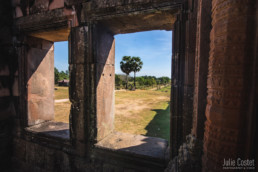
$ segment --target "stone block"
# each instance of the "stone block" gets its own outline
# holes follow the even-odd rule
[[[140,157],[150,158],[158,160],[165,160],[165,154],[167,149],[168,143],[165,139],[150,137],[139,135],[128,134],[128,133],[113,132],[113,133],[106,137],[95,145],[98,147],[105,148],[114,151],[118,152],[122,152],[133,155]]]
[[[96,93],[97,103],[97,129],[98,131],[97,140],[100,140],[109,134],[109,133],[113,131],[114,113],[114,99],[115,101],[114,92],[114,82],[115,77],[114,66],[112,65],[107,65],[97,64],[96,67],[97,67],[96,71],[97,75],[96,77],[97,81],[96,85],[97,89]]]
[[[14,77],[13,87],[12,85],[13,96],[19,96],[19,88],[18,81],[18,77],[16,77],[18,76]]]
[[[27,71],[28,87],[28,121],[29,125],[37,124],[46,120],[50,120],[54,119],[54,57],[53,46],[49,47],[50,42],[49,42],[48,46],[42,46],[50,49],[45,49],[31,48],[28,52],[28,56],[27,60],[28,64]],[[41,43],[44,44],[44,41]]]
[[[78,102],[80,100],[84,100],[85,84],[85,76],[84,71],[85,66],[82,64],[71,64],[70,66],[69,64],[70,76],[70,80],[69,85],[70,83],[69,90],[69,97],[71,102]]]
[[[85,102],[83,101],[78,101],[80,102],[72,103],[71,107],[70,122],[70,132],[72,140],[83,142],[85,141],[86,133],[85,126],[86,128],[86,122],[85,107]]]
[[[104,164],[103,167],[103,172],[118,172],[123,171],[123,168],[115,165],[108,164]]]
[[[23,16],[23,13],[20,7],[17,6],[15,9],[15,17],[18,18]]]
[[[49,6],[49,0],[34,0],[33,6],[30,8],[30,13],[32,14],[36,13],[40,13],[48,10]]]
[[[9,76],[10,74],[8,65],[4,64],[1,64],[0,67],[0,76]]]
[[[10,92],[9,88],[5,87],[3,87],[3,86],[0,82],[0,97],[10,96]]]
[[[16,6],[20,5],[20,0],[12,0],[12,7],[16,7]]]
[[[69,64],[81,64],[85,63],[85,60],[88,54],[87,55],[88,49],[88,44],[87,40],[88,36],[88,26],[84,26],[80,27],[77,27],[71,28],[71,33],[69,39],[70,39],[69,44]]]
[[[95,52],[94,62],[96,63],[105,64],[109,64],[114,65],[115,61],[115,40],[112,33],[105,28],[105,27],[97,25],[96,31],[94,31],[94,41],[96,41],[95,48],[96,49]]]
[[[51,10],[64,7],[64,0],[54,0],[50,3],[49,8],[49,10]]]

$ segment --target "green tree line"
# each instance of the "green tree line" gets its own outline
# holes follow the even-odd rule
[[[117,74],[115,76],[115,84],[117,89],[126,88],[127,79],[125,78],[128,78],[129,83],[134,83],[134,77],[135,79],[135,84],[139,87],[143,88],[144,87],[151,87],[159,85],[166,85],[171,83],[171,81],[169,77],[162,77],[148,76],[130,77],[129,77],[125,75],[121,75]],[[133,86],[132,84],[131,87]],[[130,86],[129,87],[130,89]]]
[[[55,67],[54,70],[54,75],[55,79],[54,77],[55,83],[56,84],[58,84],[58,80],[59,81],[66,79],[69,79],[69,72],[67,69],[65,72],[63,71],[58,72],[60,71]]]

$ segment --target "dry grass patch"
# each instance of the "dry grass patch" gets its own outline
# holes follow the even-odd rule
[[[55,103],[55,121],[67,123],[69,123],[69,118],[71,103],[68,101],[69,102]]]
[[[58,89],[54,91],[55,93],[55,100],[62,99],[68,99],[69,97],[69,87],[64,87],[56,86],[54,87]]]
[[[159,137],[169,140],[169,110],[170,92],[166,91],[144,90],[138,90],[134,91],[120,91],[116,92],[115,111],[115,130],[126,133],[146,135],[150,136]]]
[[[164,88],[158,91],[154,90],[147,90],[125,91],[115,91],[115,120],[114,124],[116,130],[121,132],[134,134],[138,134],[150,136],[163,138],[169,140],[170,111],[169,107],[170,95],[170,87]],[[55,103],[55,121],[59,121],[69,123],[69,116],[71,103],[69,102]],[[55,99],[68,99],[68,87],[58,87],[58,90],[55,91]]]

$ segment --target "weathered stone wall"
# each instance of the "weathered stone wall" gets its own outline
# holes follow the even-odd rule
[[[26,42],[28,45],[28,49],[26,53],[27,55],[26,61],[27,65],[27,70],[24,72],[26,76],[25,78],[27,82],[27,96],[28,102],[27,106],[28,110],[28,124],[29,126],[41,123],[45,121],[54,120],[54,47],[53,42],[51,42],[39,39],[32,38],[28,38]]]
[[[92,64],[93,64],[95,69],[96,85],[97,86],[96,91],[97,104],[96,102],[97,125],[96,126],[98,131],[96,140],[98,141],[104,138],[113,131],[114,127],[114,104],[115,98],[114,91],[115,59],[115,41],[112,33],[99,24],[93,28],[93,32],[95,39],[93,43],[95,45],[93,55],[94,60]]]
[[[4,171],[46,171],[163,171],[167,164],[166,154],[169,150],[166,142],[156,139],[145,138],[136,142],[145,144],[121,148],[112,148],[121,141],[126,142],[127,136],[121,140],[120,134],[113,132],[114,76],[114,34],[135,32],[151,29],[173,29],[173,55],[171,109],[171,143],[170,147],[171,161],[168,171],[198,171],[221,170],[221,163],[223,158],[248,157],[257,157],[257,150],[254,139],[257,134],[256,128],[257,120],[257,97],[257,61],[257,1],[247,0],[224,1],[220,0],[212,0],[212,10],[210,1],[176,0],[157,0],[107,1],[93,0],[89,1],[79,0],[13,0],[12,3],[7,1],[1,1],[0,12],[0,38],[0,82],[0,165]],[[72,103],[71,107],[69,128],[63,128],[52,122],[49,127],[57,127],[57,131],[51,131],[47,134],[38,129],[44,125],[35,125],[34,129],[25,127],[51,119],[52,108],[40,110],[33,115],[31,106],[35,101],[30,102],[33,94],[41,100],[44,94],[46,104],[52,101],[51,95],[53,91],[53,77],[49,75],[53,66],[53,52],[52,45],[54,41],[61,41],[69,39],[69,65],[71,85],[69,98]],[[154,147],[148,147],[150,142],[154,143],[156,147],[162,151],[157,153],[159,157],[149,151]],[[203,156],[201,168],[202,140],[204,136]],[[205,106],[207,119],[204,132]],[[49,83],[45,90],[40,83]],[[212,13],[212,30],[210,33]],[[209,63],[207,58],[210,50]],[[139,138],[132,136],[131,140]],[[43,78],[36,76],[43,74]],[[108,138],[114,136],[113,140]],[[47,79],[43,81],[45,75]]]
[[[7,171],[11,165],[12,147],[12,130],[14,123],[14,119],[17,114],[18,110],[18,71],[17,73],[18,65],[18,61],[17,54],[15,46],[16,42],[15,34],[13,29],[12,10],[12,5],[10,1],[1,1],[0,10],[0,21],[1,25],[0,26],[0,55],[1,53],[0,62],[0,163],[1,171]]]
[[[17,18],[25,16],[43,12],[60,8],[63,8],[67,2],[65,1],[67,0],[33,0],[29,1],[19,0],[12,0],[13,8],[13,14],[15,18]]]
[[[246,150],[245,146],[252,141],[248,136],[248,126],[251,124],[247,121],[253,114],[248,109],[253,102],[251,98],[254,93],[252,89],[256,81],[252,79],[254,67],[254,63],[255,19],[255,1],[249,0],[221,1],[214,0],[212,3],[212,30],[210,35],[211,41],[210,46],[209,69],[207,86],[208,90],[206,113],[207,120],[205,124],[204,143],[203,171],[218,171],[222,170],[224,159],[235,159],[239,158],[244,159],[250,159],[250,155]]]
[[[205,109],[207,101],[206,102],[207,92],[207,81],[208,69],[207,67],[208,65],[210,45],[211,18],[211,3],[210,1],[200,0],[198,4],[197,24],[196,43],[195,67],[195,74],[194,79],[195,81],[194,86],[193,119],[193,123],[192,134],[198,138],[200,140],[204,139],[203,138],[204,130],[204,121],[206,120],[205,113]]]
[[[178,153],[179,148],[181,144],[186,141],[186,136],[191,133],[192,125],[193,103],[194,74],[195,52],[196,39],[197,11],[197,1],[190,1],[184,4],[187,8],[184,9],[185,11],[179,14],[176,21],[174,25],[173,34],[172,72],[172,76],[171,103],[171,117],[170,121],[171,125],[171,135],[170,139],[171,145],[171,154],[174,158]]]
[[[175,19],[174,15],[178,12],[177,2],[159,1],[152,3],[145,1],[137,2],[131,1],[120,6],[110,1],[105,5],[97,3],[101,8],[94,5],[94,1],[81,2],[65,1],[65,7],[59,4],[56,9],[50,5],[56,1],[39,1],[18,1],[14,4],[15,10],[19,10],[23,13],[15,16],[15,28],[19,28],[17,32],[21,46],[18,50],[21,59],[19,64],[20,78],[20,90],[22,94],[19,104],[21,114],[17,120],[15,127],[12,162],[14,171],[115,171],[163,171],[166,166],[166,154],[168,146],[167,142],[160,139],[140,137],[132,137],[137,144],[133,144],[131,150],[126,147],[117,148],[105,147],[110,141],[105,139],[106,144],[95,145],[100,141],[113,134],[114,106],[114,53],[115,47],[114,34],[151,29],[171,29]],[[39,98],[42,104],[51,104],[52,81],[51,68],[53,64],[53,52],[52,45],[54,41],[60,41],[69,39],[70,96],[71,105],[69,129],[57,124],[44,122],[53,118],[50,113],[43,113],[52,111],[52,108],[31,108],[36,103],[34,97]],[[125,136],[121,139],[119,133],[114,141],[118,143],[123,139],[129,139]],[[152,152],[152,145],[162,151],[156,153]],[[57,128],[46,132],[39,129],[44,126],[48,129]],[[123,13],[114,17],[113,7],[117,8],[116,13]],[[39,124],[32,127],[25,128],[29,125]],[[123,21],[130,13],[131,17]],[[49,86],[42,86],[43,81]],[[135,143],[130,140],[127,144]],[[42,70],[46,68],[50,70]]]

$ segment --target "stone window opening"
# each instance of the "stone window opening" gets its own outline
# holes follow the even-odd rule
[[[71,102],[71,106],[69,124],[64,126],[58,127],[57,132],[53,132],[53,128],[55,128],[56,122],[51,122],[54,116],[43,115],[42,120],[31,120],[30,115],[31,108],[28,105],[28,121],[26,130],[37,134],[34,136],[42,135],[47,135],[47,140],[50,133],[54,141],[58,138],[65,139],[66,141],[76,154],[83,156],[88,155],[95,157],[103,158],[112,153],[115,157],[126,154],[126,159],[142,163],[147,166],[152,165],[156,168],[160,169],[164,169],[168,161],[171,147],[168,142],[162,139],[116,132],[114,129],[114,101],[115,73],[114,69],[115,51],[115,42],[114,37],[116,34],[131,33],[152,30],[166,30],[171,31],[176,20],[176,16],[178,13],[178,9],[172,7],[162,9],[158,12],[148,11],[131,15],[128,21],[128,14],[109,18],[93,19],[79,26],[71,27],[69,31],[65,30],[65,35],[69,42],[69,53],[70,93],[69,98]],[[56,41],[51,38],[51,29],[50,31],[41,33],[31,34],[36,43],[40,44],[45,41],[51,45]],[[33,43],[28,43],[30,48],[36,45]],[[30,94],[30,90],[28,86],[28,95]],[[26,70],[31,68],[25,66]],[[43,85],[38,85],[39,89]],[[56,30],[52,33],[57,33]]]
[[[91,118],[95,123],[96,131],[94,136],[90,140],[94,142],[96,156],[102,155],[103,151],[109,151],[116,152],[120,154],[126,154],[130,157],[145,157],[150,162],[158,162],[161,166],[165,166],[167,161],[169,160],[170,152],[168,142],[164,139],[139,135],[128,134],[115,131],[114,126],[114,102],[115,98],[114,94],[115,86],[115,71],[114,67],[115,61],[115,41],[114,37],[116,34],[131,33],[153,30],[164,30],[171,31],[173,28],[173,24],[176,19],[174,15],[169,13],[165,14],[162,13],[148,16],[148,14],[136,16],[129,21],[127,20],[126,28],[122,20],[122,19],[100,21],[93,25],[89,32],[91,36],[92,46],[93,51],[91,56],[96,68],[96,86],[94,92],[96,96],[96,104],[94,105],[96,108],[96,118]]]
[[[63,41],[61,42],[55,42],[54,45],[54,49],[55,55],[54,59],[55,69],[54,75],[55,79],[55,88],[54,95],[55,103],[54,101],[55,106],[54,109],[55,113],[55,117],[54,121],[59,122],[69,123],[69,119],[70,109],[71,103],[69,99],[69,75],[68,54],[68,41]]]
[[[172,40],[172,32],[163,30],[152,30],[150,31],[138,32],[127,34],[119,34],[114,36],[116,41],[115,68],[116,78],[120,78],[115,82],[115,115],[114,119],[115,131],[120,132],[138,135],[161,138],[169,142],[170,124],[170,92],[167,90],[171,83],[169,82],[165,84],[162,77],[168,77],[171,73]],[[120,66],[120,62],[124,56],[140,57],[143,64],[141,70],[136,73],[136,88],[134,88],[134,72],[131,72],[128,77],[128,89],[125,88],[126,78],[126,74],[121,71]]]
[[[51,36],[47,34],[47,36],[39,34],[41,36],[34,37],[28,36],[26,40],[28,44],[27,54],[27,77],[28,78],[27,85],[27,109],[28,113],[27,122],[28,127],[25,129],[28,131],[39,135],[62,139],[69,140],[70,136],[69,127],[69,123],[64,121],[69,121],[70,109],[69,93],[65,99],[67,104],[65,108],[69,109],[67,114],[63,114],[64,117],[61,118],[68,118],[66,119],[60,120],[60,114],[63,112],[58,112],[59,119],[55,117],[56,113],[55,108],[59,108],[59,111],[63,111],[58,103],[56,103],[55,94],[56,89],[55,83],[54,64],[55,44],[61,40],[49,40],[48,37]],[[68,52],[66,56],[68,64]]]

